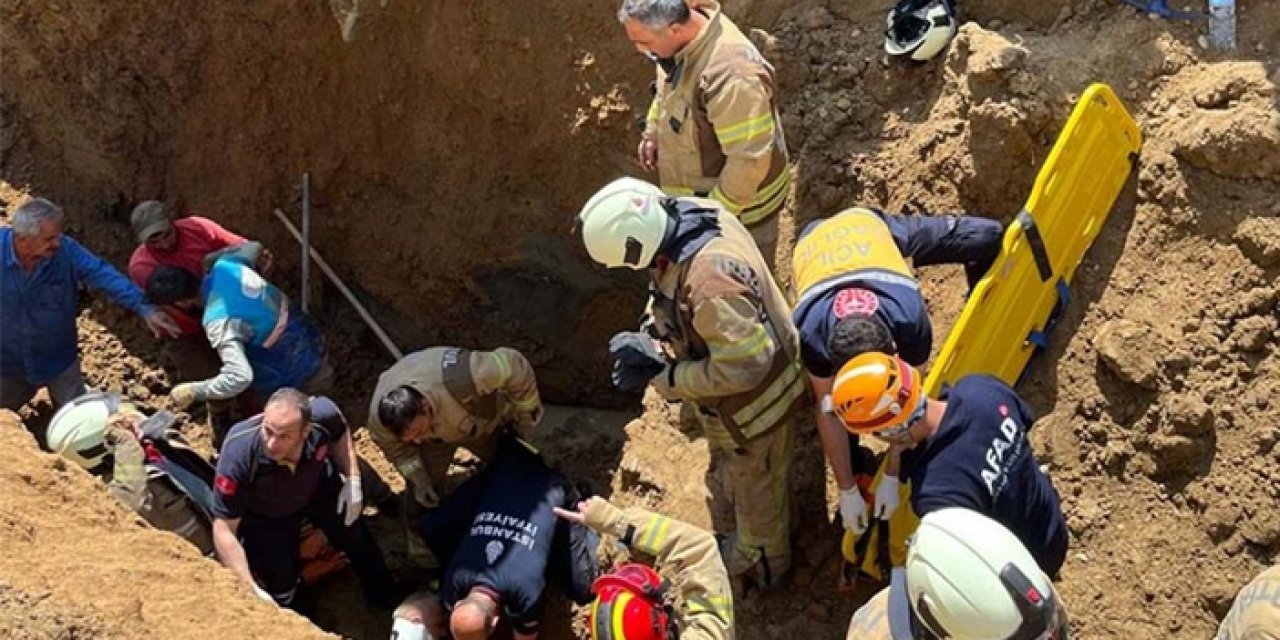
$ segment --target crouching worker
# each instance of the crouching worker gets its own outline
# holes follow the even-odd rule
[[[548,467],[537,453],[515,437],[505,437],[499,445],[493,463],[466,482],[416,524],[420,533],[446,568],[438,596],[423,591],[409,597],[395,613],[396,638],[450,637],[456,640],[483,640],[504,620],[509,622],[517,640],[534,640],[538,634],[548,577],[559,584],[569,598],[582,605],[590,601],[590,586],[596,575],[595,551],[599,538],[585,526],[558,522],[553,510],[577,503],[578,493],[561,475]]]
[[[638,508],[619,509],[602,498],[594,497],[578,504],[576,512],[557,508],[557,515],[573,523],[584,524],[595,530],[612,535],[630,549],[653,557],[657,566],[672,571],[679,590],[680,610],[674,610],[666,596],[669,583],[646,565],[624,564],[596,580],[592,588],[595,595],[589,623],[591,638],[597,640],[724,640],[734,638],[733,599],[730,579],[712,534],[696,527]]]
[[[283,388],[271,395],[262,414],[236,424],[229,432],[218,461],[213,504],[213,537],[220,561],[250,585],[260,598],[297,609],[300,568],[299,546],[304,518],[323,531],[329,542],[346,554],[370,604],[388,609],[395,605],[392,579],[380,551],[361,517],[363,494],[354,449],[346,420],[332,401],[324,397],[309,398],[297,389]]]
[[[173,426],[175,416],[163,411],[149,418],[117,393],[90,392],[71,401],[57,412],[48,427],[47,440],[49,448],[107,482],[108,490],[128,508],[136,512],[155,528],[174,533],[190,542],[207,555],[213,552],[210,522],[212,467],[197,453],[189,448]]]
[[[897,569],[889,587],[879,592],[854,614],[846,640],[928,640],[945,638],[955,640],[1068,640],[1069,619],[1065,608],[1051,581],[1016,535],[994,520],[972,510],[954,507],[928,513],[922,520],[909,548],[905,569]]]
[[[1066,557],[1069,539],[1067,525],[1056,490],[1036,459],[1027,435],[1035,419],[1029,406],[1006,383],[987,375],[965,375],[936,399],[924,393],[921,373],[898,357],[873,352],[860,355],[847,362],[836,376],[832,396],[834,410],[851,433],[874,436],[906,450],[902,455],[903,474],[911,481],[911,507],[920,516],[948,507],[969,508],[991,517],[1013,532],[1048,575],[1056,576]]]
[[[261,249],[257,243],[248,243],[215,259],[202,283],[193,273],[171,265],[160,266],[152,274],[147,285],[147,297],[156,304],[172,305],[193,312],[199,308],[205,333],[221,361],[221,369],[211,378],[176,385],[169,394],[174,406],[181,411],[195,402],[230,400],[248,391],[256,393],[259,400],[284,387],[292,387],[313,394],[326,393],[332,384],[333,370],[327,360],[324,339],[307,315],[292,306],[284,293],[261,277],[252,267]],[[214,444],[219,450],[225,436],[219,427],[229,423],[214,421]]]

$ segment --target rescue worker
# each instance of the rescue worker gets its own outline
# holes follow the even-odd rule
[[[1033,456],[1027,433],[1034,420],[1031,410],[1009,385],[989,375],[962,376],[939,400],[925,396],[919,371],[898,357],[870,351],[852,359],[837,374],[832,393],[833,409],[851,433],[875,436],[906,449],[902,455],[902,473],[912,482],[911,505],[920,517],[947,507],[963,507],[987,515],[1013,532],[1048,576],[1056,576],[1064,560],[1068,545],[1068,532],[1057,492]]]
[[[165,312],[146,302],[143,293],[113,267],[62,233],[66,214],[61,207],[43,198],[34,198],[14,208],[10,225],[0,229],[0,398],[0,408],[16,411],[45,386],[57,407],[84,393],[86,388],[78,357],[77,319],[80,283],[104,293],[113,301],[140,316],[155,336],[176,334],[178,328]]]
[[[571,600],[583,605],[590,601],[590,587],[598,572],[595,553],[599,540],[594,531],[580,524],[558,521],[553,510],[578,503],[579,495],[563,476],[548,466],[533,448],[510,434],[502,438],[492,464],[468,480],[417,523],[417,531],[446,566],[438,597],[426,591],[412,595],[397,611],[393,623],[408,627],[402,620],[423,627],[435,637],[451,637],[457,640],[484,640],[503,619],[509,622],[516,638],[530,640],[538,638],[547,582],[556,581]]]
[[[1239,592],[1228,613],[1221,622],[1214,640],[1280,640],[1280,566],[1276,566],[1260,574]]]
[[[1047,575],[1017,537],[999,523],[970,509],[952,507],[934,511],[923,517],[910,545],[905,568],[896,568],[890,586],[877,593],[853,615],[846,640],[909,640],[946,638],[956,640],[1067,640],[1070,621],[1064,604]]]
[[[650,278],[652,330],[660,342],[644,331],[620,332],[609,341],[614,360],[613,383],[623,391],[640,391],[652,380],[657,391],[668,400],[694,404],[701,429],[713,446],[724,453],[723,471],[732,500],[737,530],[725,544],[726,566],[733,577],[750,573],[762,586],[771,587],[791,568],[788,476],[794,434],[793,421],[805,403],[805,387],[798,362],[797,334],[788,317],[788,305],[748,233],[736,217],[713,199],[669,197],[653,185],[631,178],[621,178],[604,187],[586,203],[579,215],[583,240],[590,256],[605,267],[647,270]],[[674,357],[660,351],[669,347]]]
[[[136,512],[155,528],[172,532],[187,540],[207,555],[213,551],[208,512],[210,507],[212,470],[204,460],[169,433],[174,416],[163,411],[149,418],[132,403],[114,393],[90,392],[67,403],[54,415],[47,429],[47,442],[50,449],[106,482],[108,490],[127,508]],[[202,473],[182,467],[183,463],[200,465]],[[176,454],[172,447],[182,447],[187,456]],[[154,434],[165,442],[154,442],[149,434]]]
[[[249,585],[260,598],[296,609],[300,572],[299,546],[304,518],[323,531],[330,543],[346,554],[361,583],[366,599],[372,604],[390,610],[395,604],[394,584],[382,556],[361,515],[364,499],[353,443],[346,420],[332,400],[325,397],[309,398],[298,390],[286,387],[275,392],[268,400],[263,413],[235,425],[228,434],[218,462],[213,503],[213,537],[219,560]]]
[[[515,349],[503,347],[488,352],[454,347],[435,347],[408,354],[379,377],[369,410],[369,432],[374,441],[405,479],[407,494],[414,498],[402,510],[406,530],[423,510],[438,506],[450,464],[458,448],[463,447],[483,461],[489,461],[502,434],[510,429],[526,437],[544,414],[535,375],[527,359]],[[437,564],[416,536],[406,531],[411,560],[428,568]]]
[[[875,468],[855,468],[851,456],[858,439],[851,439],[828,405],[834,374],[850,358],[868,350],[895,353],[914,366],[924,365],[932,349],[932,328],[925,302],[911,268],[950,263],[963,264],[970,289],[981,279],[1000,252],[1002,226],[994,220],[965,216],[917,216],[895,215],[868,208],[850,208],[834,216],[805,225],[795,249],[792,263],[797,299],[792,318],[800,334],[801,358],[817,403],[817,425],[823,449],[840,489],[839,508],[845,527],[858,534],[868,526],[866,504],[858,488],[858,475],[874,475]],[[891,474],[877,486],[877,518],[891,517],[899,489]],[[892,451],[889,467],[897,471],[896,451]]]
[[[770,269],[774,265],[778,234],[778,213],[789,195],[791,175],[778,106],[778,88],[772,66],[730,19],[722,14],[719,3],[704,0],[696,3],[683,0],[624,0],[617,15],[634,47],[655,62],[657,76],[637,151],[639,163],[649,172],[658,171],[658,184],[669,194],[684,196],[694,195],[716,199],[748,228]]]
[[[210,253],[245,244],[247,240],[207,218],[192,215],[173,221],[169,209],[159,201],[149,200],[136,205],[131,214],[131,227],[138,244],[128,263],[128,276],[140,288],[145,289],[152,273],[162,264],[180,267],[202,278],[206,273],[202,261]],[[199,318],[175,306],[169,305],[163,308],[174,320],[179,330],[179,336],[165,341],[163,355],[175,370],[179,381],[199,380],[215,376],[222,364],[205,335]],[[255,266],[260,273],[268,274],[272,261],[271,252],[263,250]]]
[[[178,384],[169,392],[174,408],[182,410],[199,401],[226,401],[252,391],[254,398],[244,404],[261,407],[261,400],[280,388],[293,387],[313,394],[326,392],[333,383],[333,370],[327,359],[324,339],[307,315],[293,305],[282,291],[262,278],[253,268],[262,249],[257,243],[248,243],[217,257],[202,284],[194,274],[181,268],[168,265],[159,266],[148,281],[147,294],[152,301],[200,311],[205,334],[221,360],[221,369],[213,377]],[[215,447],[220,448],[229,421],[212,420]]]
[[[735,635],[732,587],[712,534],[692,525],[635,507],[620,509],[599,496],[578,503],[576,510],[556,509],[557,515],[571,522],[584,524],[599,532],[610,534],[629,549],[652,556],[657,567],[676,573],[671,582],[679,591],[679,611],[674,609],[666,596],[667,582],[646,565],[624,564],[596,580],[593,590],[596,595],[588,625],[592,640],[729,640]]]

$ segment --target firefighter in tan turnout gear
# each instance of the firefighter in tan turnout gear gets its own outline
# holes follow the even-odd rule
[[[751,573],[764,586],[772,586],[790,568],[788,471],[793,441],[793,419],[806,400],[806,387],[798,362],[798,339],[786,303],[748,232],[734,216],[711,199],[669,197],[652,184],[624,177],[607,185],[587,202],[579,216],[585,245],[593,260],[611,268],[647,269],[650,276],[652,333],[623,331],[612,338],[609,348],[614,358],[613,381],[619,389],[639,391],[652,379],[658,392],[668,400],[692,403],[706,438],[724,453],[726,482],[733,500],[737,530],[724,547],[726,565],[733,576]]]
[[[657,76],[638,151],[638,161],[647,171],[657,170],[660,188],[674,195],[711,197],[740,217],[770,266],[774,264],[778,230],[778,212],[788,196],[790,181],[787,150],[777,106],[777,85],[772,67],[739,28],[721,12],[719,4],[708,0],[623,0],[618,17],[635,48],[656,62]]]
[[[540,421],[543,410],[533,368],[520,352],[504,347],[486,352],[453,347],[434,347],[409,354],[380,376],[369,411],[369,431],[374,441],[403,476],[413,499],[405,513],[407,525],[422,509],[437,506],[449,466],[459,446],[486,462],[493,456],[504,429],[510,428],[523,437]],[[413,553],[422,560],[425,549],[414,548]]]
[[[622,564],[597,579],[592,589],[596,596],[591,608],[589,627],[592,640],[639,640],[651,638],[661,640],[732,640],[735,634],[732,587],[714,538],[710,533],[692,525],[636,507],[620,509],[599,496],[578,503],[576,511],[555,509],[557,515],[571,522],[583,524],[617,539],[629,549],[652,557],[658,568],[670,571],[671,587],[679,590],[679,609],[665,601],[667,585],[652,569],[642,565]]]

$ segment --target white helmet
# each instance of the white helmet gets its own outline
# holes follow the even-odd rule
[[[996,521],[969,509],[948,508],[927,514],[922,520],[910,546],[906,563],[906,586],[912,613],[913,637],[918,638],[947,638],[953,640],[1034,640],[1065,637],[1068,622],[1051,582],[1016,536]]]
[[[50,450],[71,460],[91,473],[102,475],[110,470],[111,459],[107,457],[107,449],[104,443],[104,436],[108,419],[119,408],[121,398],[114,394],[91,392],[75,399],[64,406],[55,414],[48,427],[46,440]]]
[[[908,56],[911,60],[924,62],[939,54],[956,34],[958,26],[952,0],[900,0],[888,15],[885,42],[885,52],[893,56]]]
[[[593,260],[609,268],[628,267],[638,270],[647,269],[663,241],[671,216],[662,204],[662,200],[667,197],[659,188],[647,182],[625,176],[613,181],[593,195],[584,206],[579,215],[584,243]]]

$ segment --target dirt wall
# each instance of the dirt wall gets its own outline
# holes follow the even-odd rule
[[[609,290],[617,285],[589,264],[568,233],[571,217],[593,188],[628,168],[632,118],[621,98],[636,93],[647,70],[611,19],[612,2],[566,3],[365,2],[356,37],[345,43],[326,3],[229,5],[225,3],[35,3],[7,1],[0,27],[0,80],[4,117],[0,170],[10,183],[29,185],[71,207],[73,217],[105,217],[123,225],[132,202],[148,198],[170,198],[185,212],[206,215],[266,241],[284,257],[285,272],[296,272],[295,244],[269,214],[277,206],[297,216],[301,173],[312,170],[316,187],[315,244],[344,276],[379,302],[375,307],[405,349],[439,342],[520,347],[536,361],[547,397],[567,403],[601,396],[600,367],[609,325],[633,321],[638,293],[619,301]],[[556,319],[529,312],[546,306],[564,310]],[[105,244],[99,250],[123,258],[126,246]]]
[[[40,452],[14,413],[0,410],[0,489],[3,493],[3,513],[0,517],[0,635],[7,638],[56,639],[187,637],[265,638],[331,638],[301,617],[257,600],[240,580],[178,537],[150,529],[142,520],[116,503],[99,481],[55,455]]]

